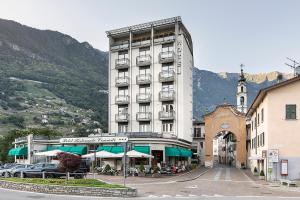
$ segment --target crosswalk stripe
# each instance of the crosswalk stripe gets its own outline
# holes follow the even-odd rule
[[[214,178],[214,180],[219,180],[222,172],[222,168],[219,168],[217,173],[216,174]]]
[[[231,168],[226,168],[226,171],[225,180],[231,180],[230,169]]]

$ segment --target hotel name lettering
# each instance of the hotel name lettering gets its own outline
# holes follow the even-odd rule
[[[60,143],[67,144],[87,144],[104,143],[123,143],[128,141],[128,138],[126,137],[82,137],[80,138],[62,138],[60,139]]]

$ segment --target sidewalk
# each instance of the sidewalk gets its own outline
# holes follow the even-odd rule
[[[169,175],[162,175],[161,177],[157,177],[155,178],[150,176],[144,177],[132,176],[126,177],[126,184],[130,184],[149,183],[166,182],[173,181],[175,182],[180,181],[184,181],[195,178],[208,169],[203,167],[199,167],[191,171],[177,174]],[[119,176],[101,175],[97,174],[95,175],[96,179],[101,180],[105,182],[119,184],[123,184],[124,182],[124,177],[120,175]],[[93,178],[93,174],[89,174],[88,176],[87,174],[87,178]]]

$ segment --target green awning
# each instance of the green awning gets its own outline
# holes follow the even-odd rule
[[[60,150],[64,152],[73,153],[73,154],[82,155],[87,154],[87,147],[85,146],[48,146],[47,149],[47,151],[56,150]]]
[[[188,149],[183,148],[179,148],[181,157],[192,157],[192,151]]]
[[[175,147],[165,147],[165,155],[171,157],[180,157],[181,154],[179,149]]]
[[[28,152],[28,147],[21,147],[17,148],[14,148],[9,150],[8,155],[11,156],[27,156]]]
[[[97,149],[97,151],[105,150],[106,151],[113,153],[123,153],[124,151],[124,150],[123,146],[99,146]]]
[[[134,146],[133,150],[137,151],[141,153],[150,154],[150,147],[148,146]]]

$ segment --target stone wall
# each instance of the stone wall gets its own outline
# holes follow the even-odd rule
[[[73,195],[86,196],[111,197],[136,197],[137,195],[137,190],[132,188],[110,188],[88,187],[72,186],[50,185],[33,184],[29,183],[21,183],[6,181],[2,181],[1,179],[0,183],[0,187],[3,188],[17,190],[41,193],[52,194]]]

